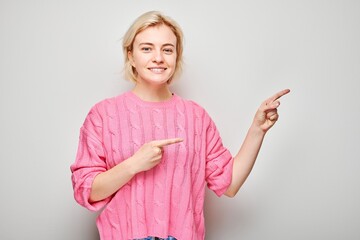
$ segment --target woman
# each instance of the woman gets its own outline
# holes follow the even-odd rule
[[[169,239],[192,240],[205,238],[203,206],[206,185],[218,195],[235,196],[251,171],[265,135],[278,119],[277,108],[280,104],[278,99],[290,91],[284,90],[265,101],[258,110],[246,137],[237,155],[233,157],[223,145],[215,125],[205,110],[194,102],[183,99],[170,91],[169,85],[180,72],[182,63],[183,37],[180,27],[171,19],[158,12],[148,12],[139,17],[125,34],[123,44],[126,77],[135,83],[134,88],[130,91],[96,104],[90,111],[81,129],[79,145],[76,161],[71,167],[75,199],[78,203],[91,210],[96,211],[104,208],[97,220],[97,224],[101,239]]]

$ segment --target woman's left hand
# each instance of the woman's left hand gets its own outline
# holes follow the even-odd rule
[[[277,109],[279,107],[280,103],[279,98],[289,93],[290,91],[288,88],[277,93],[263,102],[257,111],[254,118],[253,124],[256,127],[260,128],[265,133],[275,124],[279,117]]]

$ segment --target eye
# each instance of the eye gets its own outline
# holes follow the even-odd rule
[[[171,48],[164,48],[163,51],[167,54],[171,54],[175,51]]]
[[[149,47],[143,47],[140,49],[144,52],[150,52],[151,50],[151,48]]]

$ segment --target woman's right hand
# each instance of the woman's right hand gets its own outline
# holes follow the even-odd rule
[[[144,144],[133,156],[122,162],[110,169],[97,175],[94,179],[89,200],[90,202],[94,202],[102,200],[112,195],[133,178],[135,174],[140,173],[138,172],[146,171],[154,167],[160,163],[163,155],[163,147],[173,144],[178,143],[184,140],[179,138],[175,138],[173,139],[169,139],[152,141]]]
[[[131,163],[132,168],[134,172],[134,174],[144,171],[150,170],[161,162],[164,150],[164,147],[173,144],[178,143],[183,141],[183,139],[179,138],[174,138],[172,139],[156,140],[146,143],[129,159]]]

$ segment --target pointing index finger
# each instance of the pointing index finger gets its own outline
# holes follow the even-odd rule
[[[178,143],[183,141],[183,139],[179,138],[174,138],[170,139],[158,140],[152,141],[152,144],[156,147],[160,147],[167,146],[173,144]]]
[[[290,91],[290,89],[285,89],[277,93],[271,97],[269,98],[267,102],[269,102],[270,103],[275,101],[281,97],[289,93]]]

